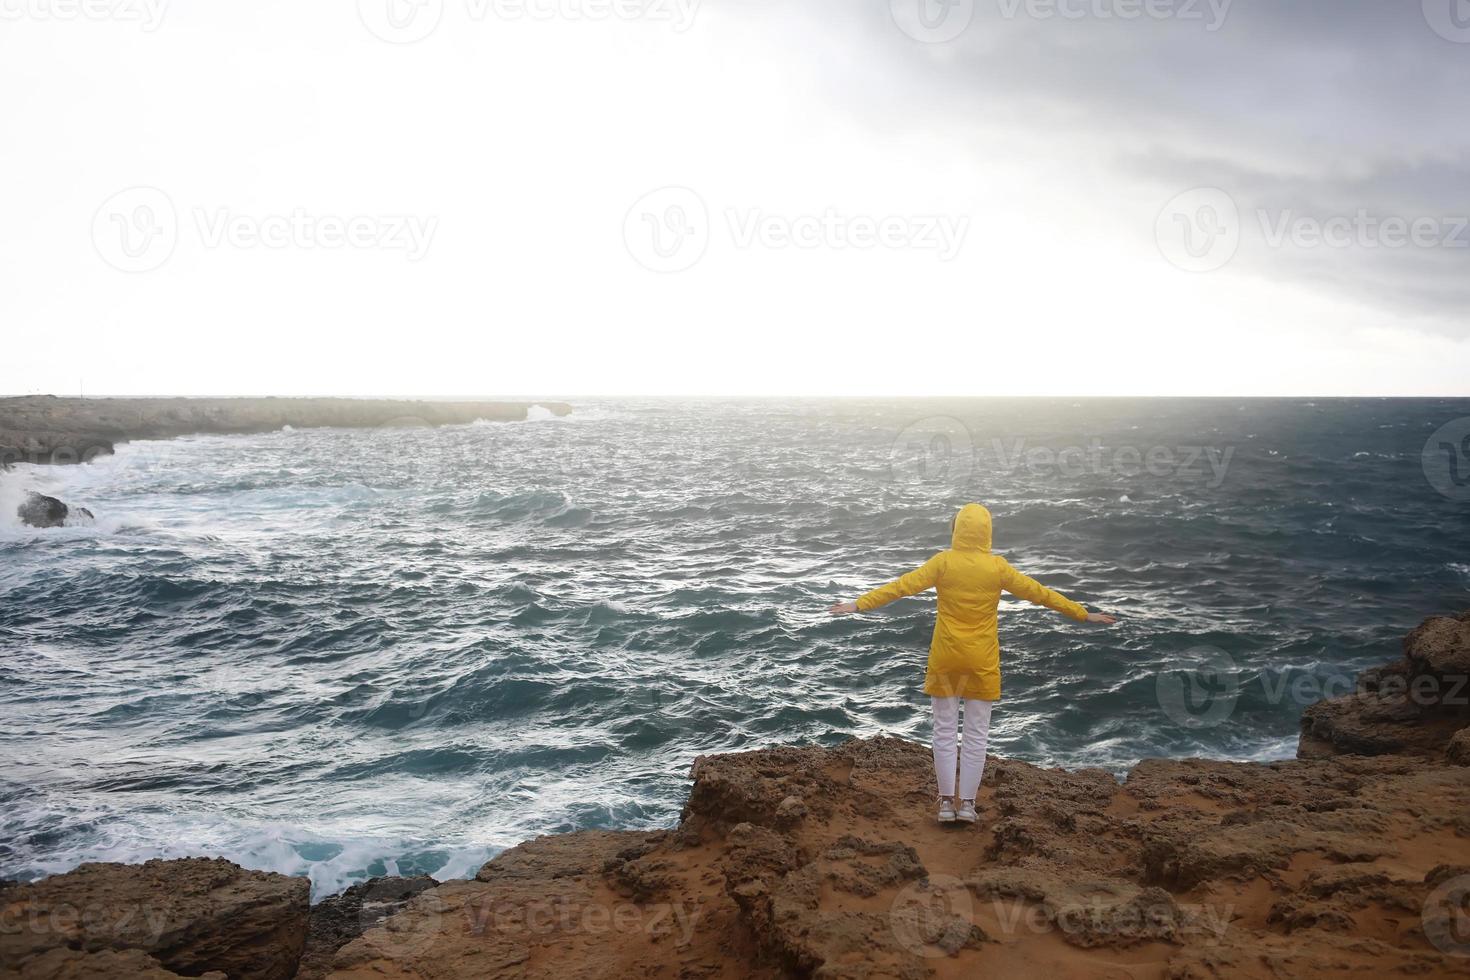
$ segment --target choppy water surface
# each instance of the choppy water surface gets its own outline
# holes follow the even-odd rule
[[[1292,754],[1302,696],[1395,654],[1401,634],[1425,615],[1470,605],[1466,504],[1431,487],[1420,455],[1432,431],[1470,413],[1470,401],[582,401],[572,419],[432,429],[318,430],[130,444],[94,466],[11,473],[3,479],[0,543],[0,878],[62,871],[84,860],[220,853],[249,866],[312,875],[319,895],[382,871],[467,875],[497,849],[536,834],[582,827],[667,825],[676,820],[696,754],[885,732],[924,739],[928,723],[920,686],[933,601],[913,598],[861,619],[829,620],[824,606],[886,580],[946,546],[952,509],[973,498],[994,509],[997,550],[1047,584],[1126,619],[1108,631],[1010,602],[1003,609],[1005,700],[995,719],[994,751],[1035,762],[1122,769],[1145,755],[1279,758]],[[13,499],[28,485],[94,509],[97,525],[42,532],[13,525]],[[1195,687],[1159,683],[1200,658],[1225,671]],[[1199,712],[1210,699],[1230,698],[1229,712]]]

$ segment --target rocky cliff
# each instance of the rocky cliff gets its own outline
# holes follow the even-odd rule
[[[1378,755],[1399,754],[1470,764],[1470,659],[1470,611],[1455,617],[1437,617],[1427,620],[1403,639],[1403,658],[1385,666],[1370,669],[1359,676],[1353,694],[1316,703],[1304,711],[1298,757],[1310,758],[1344,754]]]
[[[891,738],[857,739],[835,748],[790,747],[702,758],[695,763],[690,798],[677,829],[649,832],[591,831],[540,838],[500,854],[471,881],[376,883],[311,924],[310,975],[339,978],[729,978],[1116,977],[1120,978],[1470,976],[1470,769],[1462,766],[1452,687],[1470,652],[1470,617],[1430,619],[1406,640],[1406,662],[1380,671],[1437,678],[1439,697],[1387,718],[1393,738],[1372,739],[1382,685],[1339,701],[1374,706],[1370,712],[1332,701],[1307,712],[1302,759],[1266,764],[1186,760],[1145,760],[1120,781],[1105,771],[1062,771],[992,758],[981,795],[982,819],[975,827],[934,824],[932,771],[927,747]],[[302,954],[309,921],[286,879],[233,870],[232,905],[192,905],[198,921],[186,923],[167,868],[178,864],[182,882],[199,873],[188,862],[149,862],[155,892],[109,891],[111,875],[132,882],[137,870],[103,865],[0,892],[5,924],[0,940],[8,977],[167,976],[215,970],[234,976],[280,976],[279,963]],[[170,924],[162,933],[52,927],[58,894],[73,906],[128,910]],[[253,909],[238,930],[211,908]],[[1430,734],[1405,735],[1417,719]]]
[[[233,398],[93,399],[29,396],[0,399],[0,465],[19,462],[62,464],[85,462],[114,451],[114,443],[142,439],[162,439],[188,434],[222,434],[272,431],[288,425],[296,428],[327,427],[433,426],[477,421],[517,421],[525,419],[533,402],[438,402],[333,398]],[[539,403],[558,416],[570,413],[570,405],[555,402]]]

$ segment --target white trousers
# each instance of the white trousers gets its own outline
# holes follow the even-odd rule
[[[958,796],[961,800],[975,800],[983,775],[993,702],[974,699],[964,699],[964,728],[962,744],[957,746],[961,698],[957,697],[933,697],[933,756],[940,797]],[[956,795],[956,769],[957,755],[959,766],[959,791]]]

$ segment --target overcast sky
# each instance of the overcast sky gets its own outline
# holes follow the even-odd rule
[[[0,204],[5,393],[494,395],[499,394],[1470,394],[1470,1],[1456,0],[249,0],[0,0]]]

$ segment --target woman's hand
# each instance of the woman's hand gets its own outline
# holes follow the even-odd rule
[[[1087,616],[1086,622],[1094,624],[1111,625],[1116,624],[1116,618],[1110,615],[1094,612],[1089,612]]]
[[[829,615],[836,616],[857,613],[859,608],[855,602],[844,602],[832,605],[828,610]]]

